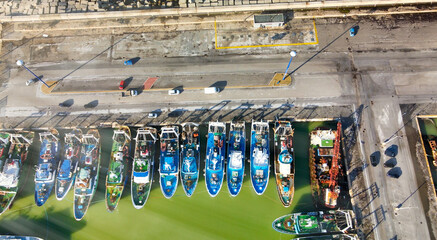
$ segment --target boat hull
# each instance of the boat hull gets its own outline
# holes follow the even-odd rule
[[[340,187],[338,182],[339,166],[341,164],[340,149],[341,139],[340,141],[341,123],[338,121],[336,130],[333,128],[318,128],[313,130],[310,134],[309,163],[312,195],[317,208],[323,207],[333,209],[338,207],[338,197],[340,194]]]
[[[355,227],[356,225],[355,216],[352,210],[329,210],[331,211],[307,212],[289,214],[278,218],[273,221],[272,226],[278,232],[300,236],[317,236],[321,234],[325,234],[352,233],[356,231]]]
[[[100,144],[100,137],[99,133],[97,129],[90,129],[86,134],[82,136],[81,157],[78,165],[77,172],[74,185],[74,196],[73,211],[75,219],[79,221],[84,217],[89,207],[98,185],[100,162],[101,147]]]
[[[3,186],[0,185],[0,214],[1,214],[8,209],[15,196],[16,191],[17,191],[16,187],[10,187],[10,188]],[[6,164],[6,159],[7,159],[10,148],[10,134],[5,132],[0,132],[0,169],[3,173],[3,169]]]
[[[64,139],[64,152],[63,159],[60,161],[58,169],[58,174],[56,178],[55,191],[57,200],[62,200],[67,194],[73,185],[75,179],[77,167],[79,162],[81,146],[81,142],[80,139],[82,135],[82,131],[78,129],[74,129],[71,133],[66,135]]]
[[[35,193],[34,198],[37,206],[42,206],[46,202],[49,197],[52,190],[55,184],[55,180],[57,171],[57,166],[59,159],[59,138],[58,140],[59,132],[55,129],[50,129],[52,131],[40,134],[41,144],[40,152],[40,156],[37,167],[37,172],[35,176]]]
[[[269,143],[269,128],[268,123],[264,122],[252,122],[250,153],[251,151],[250,162],[250,168],[251,182],[254,190],[258,195],[262,195],[265,191],[268,185],[269,180],[270,168],[270,161],[269,154],[270,156]]]
[[[280,121],[275,123],[275,142],[274,153],[275,159],[274,163],[276,182],[277,190],[279,198],[284,207],[289,207],[293,201],[294,193],[295,158],[294,152],[293,139],[294,132],[291,126],[291,123],[287,121]]]
[[[205,165],[205,179],[206,187],[208,192],[211,197],[215,197],[220,191],[223,184],[224,172],[224,161],[226,146],[225,147],[226,135],[226,125],[223,123],[218,123],[213,122],[209,124],[209,128],[207,140],[207,145]]]
[[[242,187],[244,175],[245,159],[246,144],[245,131],[244,123],[237,124],[231,123],[231,128],[229,133],[228,150],[227,167],[226,171],[227,175],[227,184],[230,195],[234,197],[238,195]]]
[[[182,139],[181,160],[180,172],[181,178],[181,182],[186,196],[191,197],[195,190],[197,185],[199,176],[200,156],[200,142],[198,130],[198,124],[192,123],[186,123],[182,125],[183,127]]]
[[[133,206],[137,209],[143,208],[147,201],[150,194],[151,187],[153,180],[155,153],[157,134],[157,129],[149,127],[144,129],[142,128],[137,130],[136,143],[135,147],[134,160],[132,165],[131,186],[131,195]]]
[[[109,212],[113,212],[116,208],[121,198],[124,188],[127,181],[127,170],[129,163],[130,152],[131,134],[129,127],[125,126],[121,126],[118,130],[114,131],[113,142],[112,146],[111,157],[108,169],[108,173],[106,177],[106,188],[105,197],[106,207]]]
[[[178,182],[179,168],[179,159],[180,155],[179,144],[179,127],[175,126],[170,126],[161,128],[160,143],[160,165],[159,169],[160,177],[160,187],[163,194],[168,199],[172,197],[176,191],[177,186]]]
[[[33,141],[34,133],[32,132],[18,132],[20,133],[10,135],[10,147],[8,144],[8,150],[2,148],[7,146],[2,146],[0,160],[2,167],[2,171],[1,176],[7,176],[11,177],[15,180],[6,184],[0,184],[0,214],[4,213],[11,205],[17,194],[21,173],[23,165],[26,161],[29,147]],[[4,159],[2,155],[9,152],[9,159]],[[0,137],[4,139],[3,133]]]
[[[9,189],[6,191],[0,188],[0,215],[4,213],[7,209],[8,210],[14,199],[18,188],[13,188]]]
[[[148,171],[149,175],[149,179],[147,183],[136,183],[134,180],[134,176],[132,176],[131,181],[131,196],[133,205],[136,209],[140,209],[144,206],[147,201],[150,194],[151,187],[153,178],[153,172],[154,166],[153,161],[148,160],[150,161],[146,161],[147,163],[146,169],[147,168],[151,169]]]

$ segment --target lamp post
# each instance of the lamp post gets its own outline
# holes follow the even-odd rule
[[[293,57],[295,57],[297,55],[296,50],[295,52],[294,50],[290,52],[290,55],[291,57],[286,69],[284,74],[282,80],[279,81],[275,84],[278,84],[286,78],[288,70],[291,64]]]
[[[34,73],[24,65],[24,61],[20,60],[17,60],[16,64],[19,66],[21,66],[31,73],[34,76],[46,86],[49,88],[51,87],[45,82],[41,79]]]

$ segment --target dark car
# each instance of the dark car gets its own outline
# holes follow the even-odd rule
[[[283,38],[288,34],[284,32],[282,33],[276,33],[272,38],[272,40],[279,40]]]
[[[397,167],[393,167],[395,168],[391,168],[387,173],[387,176],[392,178],[396,178],[396,179],[400,177],[402,175],[402,171],[401,168]]]
[[[122,90],[124,89],[125,82],[126,81],[122,80],[119,85],[119,89]]]
[[[370,155],[370,161],[372,166],[374,167],[378,165],[380,161],[381,155],[382,154],[378,151],[376,151]]]
[[[398,146],[396,145],[392,145],[385,150],[385,155],[389,156],[390,157],[396,157],[396,156],[398,153]]]
[[[389,160],[385,161],[383,165],[384,165],[384,167],[388,168],[392,168],[396,166],[397,165],[397,161],[396,158],[390,158]]]

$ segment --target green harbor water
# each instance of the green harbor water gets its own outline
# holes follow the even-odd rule
[[[106,171],[108,166],[112,140],[112,129],[101,129],[102,145],[102,155],[98,190],[88,211],[82,221],[76,221],[73,216],[73,193],[72,189],[63,201],[57,201],[53,191],[47,202],[41,207],[37,207],[34,202],[34,166],[37,162],[40,143],[36,133],[28,159],[23,169],[20,181],[21,189],[15,200],[11,209],[0,216],[0,234],[8,234],[37,236],[46,239],[169,239],[173,238],[182,239],[291,239],[290,235],[278,233],[272,227],[272,221],[280,216],[294,212],[309,211],[316,210],[311,197],[308,160],[309,132],[316,127],[325,126],[336,127],[334,122],[304,122],[292,124],[295,129],[294,144],[296,163],[295,193],[292,205],[288,208],[283,207],[278,198],[274,176],[271,174],[267,189],[263,195],[259,196],[253,190],[250,180],[248,162],[246,162],[246,173],[242,190],[237,197],[230,197],[225,181],[219,195],[213,199],[207,194],[204,178],[201,174],[197,188],[191,198],[186,197],[179,182],[176,194],[170,199],[164,198],[159,187],[158,174],[158,161],[155,162],[154,182],[150,196],[144,208],[139,210],[133,207],[130,194],[130,176],[121,200],[116,210],[112,214],[106,211],[104,200]],[[205,134],[201,134],[201,143],[205,143]],[[203,157],[206,146],[201,144]],[[273,169],[273,161],[271,161],[271,173]],[[132,137],[137,133],[133,129]],[[245,128],[251,128],[248,123]],[[202,162],[201,168],[205,167]]]

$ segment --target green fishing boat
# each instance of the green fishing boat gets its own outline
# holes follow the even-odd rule
[[[127,171],[129,164],[129,160],[131,137],[131,133],[129,127],[125,126],[120,126],[118,130],[114,130],[111,157],[109,165],[108,172],[106,179],[106,186],[105,201],[107,210],[110,212],[114,211],[117,206],[122,195],[127,178]]]

